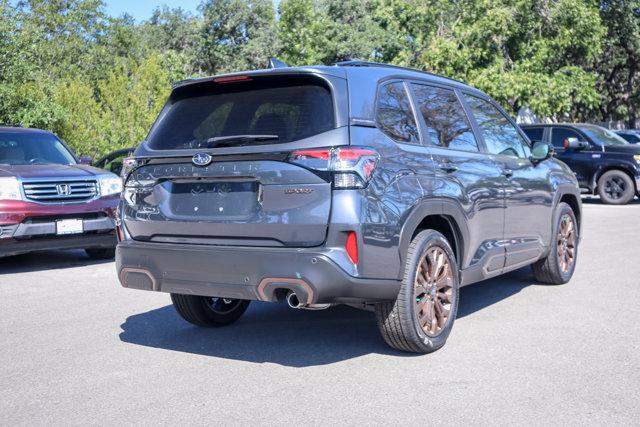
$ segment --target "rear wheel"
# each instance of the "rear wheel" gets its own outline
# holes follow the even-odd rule
[[[198,326],[207,327],[211,327],[224,326],[233,323],[241,317],[249,306],[250,301],[245,300],[176,294],[171,294],[171,299],[176,310],[181,317],[188,322]]]
[[[536,262],[532,267],[535,276],[538,281],[558,285],[567,283],[571,278],[574,272],[577,258],[579,238],[578,231],[578,227],[575,215],[571,207],[564,202],[559,204],[557,208],[556,221],[554,228],[554,234],[555,238],[551,250],[547,257]]]
[[[453,325],[457,313],[459,280],[456,260],[449,243],[442,234],[434,230],[426,230],[419,233],[411,243],[407,253],[404,278],[396,301],[377,304],[376,309],[377,322],[382,335],[388,345],[398,350],[419,353],[431,353],[444,345]]]
[[[86,248],[85,252],[89,258],[99,260],[107,259],[111,259],[115,257],[115,248]]]
[[[603,203],[610,204],[623,205],[629,203],[634,197],[636,190],[632,179],[624,172],[620,170],[610,170],[602,175],[598,181],[598,193]]]

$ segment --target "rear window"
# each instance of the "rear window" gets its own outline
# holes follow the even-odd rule
[[[537,128],[522,128],[522,129],[529,139],[530,141],[534,142],[543,141],[544,128],[539,127]]]
[[[333,101],[329,89],[316,79],[279,77],[228,83],[207,82],[176,89],[147,138],[149,147],[157,150],[206,148],[287,143],[316,135],[335,128]]]

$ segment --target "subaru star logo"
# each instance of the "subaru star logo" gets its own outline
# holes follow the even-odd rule
[[[198,153],[193,156],[192,161],[195,165],[200,166],[205,166],[211,163],[212,159],[212,156],[206,153]]]

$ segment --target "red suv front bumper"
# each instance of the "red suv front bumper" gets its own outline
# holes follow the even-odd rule
[[[115,195],[81,203],[51,204],[44,204],[22,201],[0,201],[0,256],[6,256],[39,250],[85,248],[110,248],[116,246],[115,227],[115,213],[120,196]],[[80,219],[83,223],[83,232],[79,234],[65,235],[57,235],[57,221],[64,219]]]

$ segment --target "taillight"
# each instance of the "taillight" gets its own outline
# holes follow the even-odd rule
[[[346,241],[345,248],[349,257],[355,266],[358,262],[358,253],[357,236],[354,231],[348,232]]]
[[[125,181],[127,179],[126,178],[132,170],[139,166],[138,160],[136,158],[132,157],[128,157],[123,159],[122,163],[121,176]]]
[[[331,172],[333,176],[333,184],[335,188],[345,189],[354,188],[364,188],[368,183],[377,165],[379,158],[379,154],[370,148],[360,147],[344,146],[346,147],[321,148],[307,149],[294,151],[289,158],[289,162],[314,170]]]

